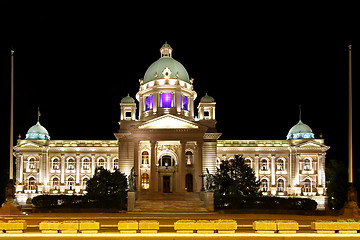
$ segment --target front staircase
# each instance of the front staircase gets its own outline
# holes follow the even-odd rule
[[[199,193],[185,192],[187,193],[165,193],[143,192],[139,192],[137,199],[135,203],[135,207],[134,212],[147,212],[170,213],[195,213],[208,212],[204,206],[204,201],[200,201]]]

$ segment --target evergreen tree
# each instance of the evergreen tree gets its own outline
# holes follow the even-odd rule
[[[235,205],[238,200],[242,198],[256,197],[260,196],[259,189],[260,183],[256,179],[253,169],[245,163],[245,161],[242,156],[236,155],[234,159],[227,161],[222,161],[219,168],[218,167],[214,177],[215,203],[217,206],[230,204],[231,205]]]
[[[335,160],[330,160],[330,161],[326,169],[327,188],[328,202],[329,209],[335,209],[339,210],[343,207],[347,199],[348,179],[348,175],[347,168],[342,162]]]
[[[127,192],[127,179],[125,175],[121,173],[116,169],[113,173],[107,170],[102,167],[96,168],[94,176],[87,182],[86,192],[87,190],[87,196],[91,199],[98,201],[100,205],[103,205],[103,207],[118,207],[123,208],[126,202]]]

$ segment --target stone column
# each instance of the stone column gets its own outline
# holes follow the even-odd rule
[[[181,96],[180,92],[176,91],[175,94],[175,107],[177,111],[177,114],[180,114],[181,112]]]
[[[156,114],[158,109],[159,103],[159,93],[154,93],[153,96],[153,114]]]
[[[17,176],[19,180],[19,183],[22,184],[23,184],[23,164],[24,166],[23,158],[23,154],[18,155],[20,156],[19,172],[19,176],[18,174]]]
[[[186,166],[185,157],[186,145],[186,141],[180,141],[181,145],[181,151],[180,158],[178,162],[179,166],[179,176],[177,180],[179,182],[178,187],[179,185],[179,190],[178,188],[177,192],[185,192],[185,170]]]
[[[200,192],[200,191],[202,187],[202,176],[201,178],[202,172],[202,153],[203,141],[201,140],[199,141],[197,141],[197,145],[196,152],[194,160],[194,166],[195,170],[194,177],[194,192]]]
[[[91,154],[91,172],[94,176],[96,167],[95,158],[95,154]]]
[[[158,192],[158,177],[156,165],[156,153],[155,149],[156,141],[152,141],[154,140],[150,141],[151,150],[150,159],[151,157],[150,169],[151,167],[150,174],[150,190],[154,192]]]
[[[142,95],[139,99],[139,120],[143,119],[142,118],[142,114],[145,108],[144,105],[145,105],[144,103],[144,99],[145,99]]]
[[[188,101],[190,101],[189,106],[188,104],[188,108],[190,112],[191,119],[194,119],[194,110],[195,112],[194,105],[194,98],[192,95]]]
[[[317,176],[318,178],[317,183],[318,187],[320,185],[322,185],[322,180],[323,168],[322,170],[323,164],[323,154],[318,154],[317,174],[318,174]]]
[[[294,183],[294,186],[298,186],[300,183],[300,154],[296,154],[295,167]]]
[[[138,190],[140,190],[140,186],[138,182],[138,181],[141,177],[139,175],[140,171],[139,170],[139,141],[137,140],[135,140],[133,144],[134,144],[134,167],[135,175],[137,175],[135,182],[136,188]]]
[[[38,184],[41,184],[43,181],[43,155],[41,152],[39,155],[39,167],[38,165],[39,173]]]
[[[111,155],[109,154],[107,154],[106,157],[107,162],[106,169],[110,171],[112,170],[111,165]]]
[[[276,169],[275,164],[275,155],[272,155],[271,158],[271,186],[275,186],[276,182],[275,181],[275,173]]]
[[[254,168],[256,180],[259,180],[259,155],[255,155],[255,161]]]
[[[61,173],[61,177],[60,181],[62,185],[63,184],[65,183],[65,178],[64,180],[65,174],[65,155],[63,154],[61,154],[61,158],[60,161],[61,159],[60,166]]]
[[[79,184],[80,182],[80,154],[76,154],[76,167],[75,165],[76,173],[76,184]]]

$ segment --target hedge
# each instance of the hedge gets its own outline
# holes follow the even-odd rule
[[[234,197],[228,196],[215,196],[215,204],[216,208],[221,209],[271,209],[297,210],[315,210],[317,207],[317,201],[307,198],[296,198],[291,197],[287,198],[279,197],[269,197],[265,196],[259,197],[245,197],[241,198],[233,196]]]
[[[106,208],[125,209],[126,207],[124,201],[116,199],[105,199],[101,201],[93,200],[86,196],[76,195],[41,195],[33,198],[32,203],[38,208],[44,208],[48,209],[57,208]]]

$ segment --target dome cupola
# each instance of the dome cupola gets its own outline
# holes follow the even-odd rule
[[[172,52],[173,50],[169,44],[165,42],[160,49],[161,56],[158,60],[151,64],[145,73],[143,80],[142,79],[142,84],[145,84],[151,81],[158,79],[178,79],[190,83],[190,79],[187,71],[181,63],[176,60],[172,58]]]
[[[198,114],[199,120],[215,120],[215,110],[216,104],[215,99],[206,93],[200,100],[200,102],[198,106]]]
[[[150,65],[145,74],[143,79],[140,79],[140,86],[139,91],[136,95],[136,98],[139,103],[139,121],[144,121],[161,116],[165,114],[170,114],[190,120],[194,120],[194,100],[196,99],[197,95],[193,88],[193,79],[190,79],[188,73],[183,65],[172,57],[173,49],[166,41],[159,50],[161,54],[159,59]]]
[[[28,131],[25,139],[38,140],[50,140],[50,137],[48,131],[41,125],[39,121],[35,124],[37,125],[32,126]]]
[[[135,99],[133,98],[128,94],[128,95],[123,98],[122,97],[121,103],[135,103]]]
[[[301,118],[298,123],[291,128],[287,135],[287,136],[286,140],[295,139],[314,139],[314,135],[311,128],[306,124],[301,121]]]
[[[203,96],[200,100],[201,103],[211,103],[215,102],[215,99],[214,98],[210,96],[206,93],[205,96]]]

